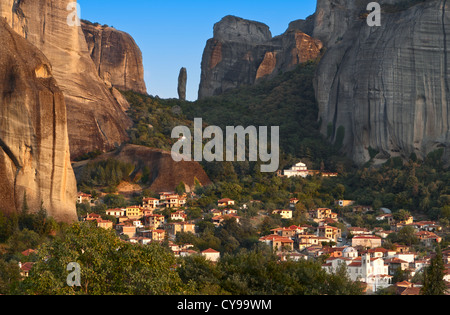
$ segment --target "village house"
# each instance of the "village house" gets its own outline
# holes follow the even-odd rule
[[[375,292],[379,289],[389,287],[392,283],[392,276],[388,274],[389,270],[388,265],[386,265],[383,258],[371,258],[370,254],[366,253],[359,257],[358,251],[353,247],[347,247],[342,252],[342,257],[329,257],[322,266],[327,272],[334,273],[342,264],[346,264],[348,275],[352,281],[360,281],[366,284],[369,292]]]
[[[319,237],[323,237],[329,240],[329,241],[338,242],[338,238],[339,240],[341,237],[341,231],[339,228],[331,226],[325,225],[323,226],[318,226],[317,229],[317,233]]]
[[[166,231],[161,229],[156,229],[151,231],[151,237],[152,241],[156,241],[160,242],[164,241],[166,235]]]
[[[37,251],[33,249],[28,249],[20,253],[24,256],[27,257],[28,257],[32,255],[37,253]]]
[[[399,269],[404,271],[408,269],[409,267],[409,262],[406,261],[396,257],[392,257],[394,258],[387,258],[385,261],[387,265],[388,263],[389,269],[389,274],[393,276],[396,272]]]
[[[395,220],[394,216],[388,216],[387,218],[389,226],[390,224],[391,226],[391,230],[397,231],[407,225],[413,224],[414,220],[413,216],[409,216],[407,219],[403,220]]]
[[[235,205],[235,201],[231,199],[227,198],[222,199],[218,200],[218,207],[231,207]]]
[[[301,177],[305,178],[309,176],[310,174],[306,165],[306,164],[305,164],[301,162],[297,163],[289,169],[283,171],[283,174],[284,176],[289,178],[294,177]]]
[[[184,222],[172,222],[174,223],[170,223],[166,224],[165,228],[169,235],[174,237],[179,233],[183,232],[184,233],[190,233],[195,234],[195,225],[194,223]]]
[[[177,208],[184,207],[186,204],[186,195],[181,196],[177,194],[165,192],[160,194],[159,206],[169,208]]]
[[[355,213],[365,213],[373,211],[373,208],[370,206],[359,205],[355,205],[352,207],[352,211]]]
[[[142,204],[142,208],[147,209],[156,209],[159,205],[160,200],[159,200],[155,198],[143,198]]]
[[[112,222],[108,220],[97,220],[97,227],[102,228],[106,230],[110,230],[113,229],[113,222]]]
[[[162,215],[156,214],[152,214],[154,215],[150,215],[143,217],[144,225],[149,227],[153,229],[160,228],[162,228],[164,225],[165,221],[165,217]]]
[[[315,246],[322,247],[322,243],[328,243],[331,241],[327,238],[323,237],[312,234],[304,233],[300,234],[297,234],[294,240],[297,242],[298,246],[301,251],[310,247]]]
[[[320,222],[321,220],[328,219],[337,220],[337,214],[332,211],[331,209],[327,208],[319,208],[309,212],[309,214],[310,218],[314,220],[316,222]]]
[[[283,250],[291,251],[293,250],[294,242],[291,238],[284,237],[277,235],[269,235],[260,238],[259,241],[264,243],[270,246],[275,251],[285,251]]]
[[[140,218],[143,216],[142,208],[139,206],[130,206],[126,208],[126,216],[131,219],[135,219]]]
[[[394,231],[390,230],[389,231],[379,230],[374,233],[374,235],[381,237],[382,239],[386,239],[391,233],[394,233]]]
[[[274,234],[276,234],[283,237],[287,237],[293,239],[294,239],[297,234],[300,234],[306,232],[307,228],[305,227],[301,227],[293,225],[293,226],[273,229],[270,231]]]
[[[83,192],[78,192],[77,197],[77,203],[80,204],[84,203],[93,204],[94,202],[94,201],[91,194],[81,193]]]
[[[334,258],[342,257],[343,255],[343,250],[348,247],[334,247],[326,246],[322,248],[320,256],[321,255],[328,255],[328,257],[336,257]]]
[[[403,281],[395,284],[396,290],[396,295],[404,295],[402,296],[411,295],[420,295],[420,292],[422,288],[421,286],[418,286],[414,284],[407,281]]]
[[[366,228],[354,227],[351,227],[347,228],[348,233],[354,236],[359,235],[372,235],[373,233],[367,229]]]
[[[424,231],[420,231],[415,234],[415,235],[420,241],[424,246],[433,246],[433,245],[441,243],[442,239],[442,238],[433,232]]]
[[[220,252],[217,251],[213,249],[210,248],[201,252],[201,255],[205,257],[205,259],[214,262],[218,262],[220,258]]]
[[[399,253],[409,253],[410,251],[410,247],[406,245],[394,243],[396,244],[394,244],[396,252]]]
[[[101,219],[101,216],[98,214],[93,213],[89,213],[82,219],[85,221],[96,221]]]
[[[273,210],[272,213],[272,215],[280,215],[282,219],[292,219],[293,217],[293,211],[291,210]]]
[[[147,245],[151,243],[152,241],[152,239],[147,237],[139,237],[137,238],[138,242],[139,243],[143,245]]]
[[[195,246],[191,244],[187,244],[179,245],[172,243],[174,242],[169,241],[169,247],[174,254],[175,257],[179,257],[183,255],[180,253],[183,253],[185,257],[195,253],[196,254],[197,252],[191,249]]]
[[[154,209],[144,208],[142,208],[142,215],[143,217],[153,215],[154,213]]]
[[[234,209],[225,209],[222,211],[222,215],[237,215],[238,213],[238,211]]]
[[[235,219],[236,223],[240,223],[240,218],[242,217],[238,216],[234,215],[235,214],[232,214],[228,215],[223,215],[215,216],[211,219],[213,223],[216,227],[220,226],[225,220]]]
[[[180,221],[184,222],[186,220],[187,216],[184,211],[177,211],[170,214],[170,220],[175,221]]]
[[[322,255],[323,247],[320,245],[312,245],[314,246],[310,246],[302,250],[302,253],[306,254],[309,258],[317,258],[321,256]]]
[[[18,263],[20,271],[20,275],[24,278],[28,277],[31,270],[34,264],[33,262],[28,262],[22,263],[20,262]]]
[[[419,231],[438,232],[442,230],[442,226],[433,221],[418,221],[420,222],[415,222],[411,224]]]
[[[106,215],[111,216],[113,216],[117,218],[125,216],[126,212],[126,209],[123,209],[117,208],[115,209],[110,209],[106,210]]]
[[[135,237],[136,235],[136,227],[133,225],[129,223],[120,223],[116,225],[116,233],[118,233],[120,235],[127,235],[130,239]]]
[[[367,253],[369,253],[372,259],[373,258],[383,258],[387,257],[389,252],[388,250],[381,247],[377,248],[372,248],[367,251]],[[392,251],[391,254],[394,255],[395,253],[395,251]]]
[[[359,235],[352,238],[352,247],[363,246],[361,247],[368,248],[374,248],[381,247],[381,245],[382,241],[380,237],[376,236],[363,235]]]
[[[308,258],[308,256],[304,254],[296,252],[282,252],[277,254],[277,255],[279,258],[279,260],[283,262],[288,261],[294,261],[307,260]]]
[[[117,223],[122,223],[130,220],[129,219],[127,216],[121,216],[117,218]]]

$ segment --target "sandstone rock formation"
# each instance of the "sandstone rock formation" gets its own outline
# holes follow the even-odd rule
[[[72,158],[96,150],[109,150],[129,139],[126,130],[131,125],[131,121],[124,112],[122,108],[98,74],[97,69],[92,59],[81,27],[68,25],[68,17],[71,12],[67,10],[68,4],[74,0],[39,0],[31,1],[1,0],[0,5],[0,16],[5,17],[8,24],[18,33],[43,52],[52,65],[54,77],[64,94],[67,107],[68,131]]]
[[[84,33],[90,54],[96,66],[99,75],[108,86],[112,86],[120,90],[131,90],[142,94],[146,94],[147,90],[144,78],[144,72],[142,54],[139,48],[132,37],[128,34],[108,26],[103,26],[85,21],[81,21],[81,25]]]
[[[211,181],[199,163],[194,161],[190,162],[185,161],[175,162],[172,157],[170,152],[142,146],[128,144],[115,151],[103,154],[91,161],[97,161],[111,159],[116,159],[128,163],[134,164],[136,167],[134,174],[131,176],[139,176],[143,171],[144,167],[148,167],[150,171],[149,178],[153,178],[149,189],[155,192],[174,191],[180,182],[184,182],[188,192],[193,191],[196,184],[196,179],[202,185],[210,185]],[[81,174],[83,166],[89,161],[82,161],[84,162],[75,163],[74,167],[76,174]]]
[[[320,41],[312,38],[297,27],[299,25],[307,29],[311,22],[300,22],[292,23],[286,32],[279,36],[273,37],[267,25],[261,23],[232,16],[227,16],[214,25],[214,35],[212,39],[208,40],[203,55],[201,80],[198,99],[220,94],[242,85],[252,85],[259,79],[272,77],[282,71],[288,71],[300,63],[317,58],[321,51],[322,45]]]
[[[445,149],[445,157],[449,159],[450,129],[450,66],[449,62],[450,42],[450,1],[432,0],[401,9],[389,5],[397,2],[393,1],[380,2],[383,9],[381,27],[369,27],[360,12],[365,12],[367,3],[363,1],[337,0],[319,0],[314,34],[328,46],[317,71],[316,92],[322,122],[322,132],[329,135],[332,141],[342,141],[343,150],[358,163],[364,163],[370,159],[369,151],[379,152],[375,160],[382,161],[395,156],[407,158],[414,152],[421,159],[429,152],[441,147]]]
[[[178,91],[179,99],[182,100],[186,100],[186,96],[187,78],[187,71],[184,67],[180,69],[180,71],[178,81]]]
[[[60,221],[70,222],[77,219],[75,205],[77,191],[75,177],[70,162],[70,157],[65,104],[64,96],[54,79],[50,62],[38,49],[13,31],[3,18],[0,19],[0,88],[0,211],[9,214],[20,211],[25,198],[31,211],[38,211],[42,202],[49,215]]]

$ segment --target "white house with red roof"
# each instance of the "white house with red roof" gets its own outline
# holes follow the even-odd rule
[[[220,252],[217,251],[211,248],[208,249],[201,252],[201,255],[205,257],[205,259],[213,262],[217,262],[220,258]]]

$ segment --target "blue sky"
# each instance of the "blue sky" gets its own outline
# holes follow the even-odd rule
[[[145,79],[149,94],[167,98],[177,97],[177,83],[180,67],[186,67],[188,73],[187,100],[196,100],[201,73],[200,66],[203,50],[207,40],[213,36],[213,25],[227,15],[232,15],[265,23],[269,26],[273,36],[283,33],[291,21],[304,18],[314,13],[316,6],[316,0],[284,0],[280,1],[254,0],[233,0],[217,1],[195,0],[191,1],[169,0],[135,0],[131,1],[115,0],[77,0],[81,8],[81,18],[94,22],[111,26],[128,33],[133,37],[142,51],[144,63]]]

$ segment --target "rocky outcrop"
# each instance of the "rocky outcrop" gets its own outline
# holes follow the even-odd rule
[[[77,191],[75,177],[70,162],[66,106],[64,96],[53,77],[52,66],[46,57],[34,46],[13,31],[3,18],[0,19],[0,88],[0,211],[9,214],[21,211],[25,197],[30,211],[39,211],[42,202],[49,215],[60,221],[70,222],[77,219],[75,205]]]
[[[149,189],[155,192],[174,191],[177,186],[182,182],[184,183],[188,192],[193,191],[196,185],[196,181],[203,186],[211,184],[211,181],[199,163],[193,161],[191,162],[187,161],[175,162],[172,157],[170,152],[142,146],[134,145],[126,145],[113,152],[106,153],[92,160],[92,162],[111,159],[115,159],[127,163],[135,164],[135,170],[131,176],[138,178],[143,172],[146,167],[150,172],[148,177],[151,181]],[[75,174],[82,174],[83,167],[90,161],[85,161],[74,164]]]
[[[0,16],[5,17],[8,24],[19,34],[43,52],[52,65],[53,75],[64,94],[67,108],[68,132],[72,157],[76,157],[84,153],[96,150],[110,150],[128,139],[126,129],[131,126],[131,121],[125,113],[122,108],[98,74],[97,69],[92,59],[81,27],[68,25],[68,17],[71,12],[67,10],[68,4],[74,0],[41,0],[31,1],[1,0],[0,5]]]
[[[364,1],[336,0],[319,0],[314,34],[328,46],[317,71],[316,92],[322,123],[322,132],[328,135],[332,141],[342,144],[342,150],[360,164],[372,158],[370,152],[379,152],[374,161],[383,161],[390,157],[398,156],[408,158],[413,152],[421,159],[428,153],[439,148],[445,148],[445,157],[449,159],[450,129],[450,66],[449,62],[450,42],[450,1],[432,0],[401,8],[392,5],[395,1],[380,2],[383,10],[381,27],[369,27],[363,14],[367,5]]]
[[[108,26],[103,26],[85,21],[81,21],[81,25],[85,36],[89,51],[97,69],[99,75],[108,86],[117,88],[117,89],[126,91],[131,90],[142,94],[146,94],[147,90],[144,78],[144,73],[142,53],[132,37],[128,34]]]
[[[187,71],[184,67],[180,69],[180,71],[178,79],[178,91],[179,99],[182,100],[186,100],[186,96],[187,78]]]
[[[243,85],[250,85],[263,78],[271,78],[280,72],[292,70],[297,64],[316,58],[320,53],[323,44],[318,40],[314,39],[297,27],[301,26],[310,31],[311,27],[311,20],[306,21],[297,21],[291,24],[286,32],[279,36],[273,37],[267,25],[261,23],[232,16],[227,16],[214,25],[214,35],[212,39],[208,40],[203,55],[201,80],[198,99],[220,94]]]

